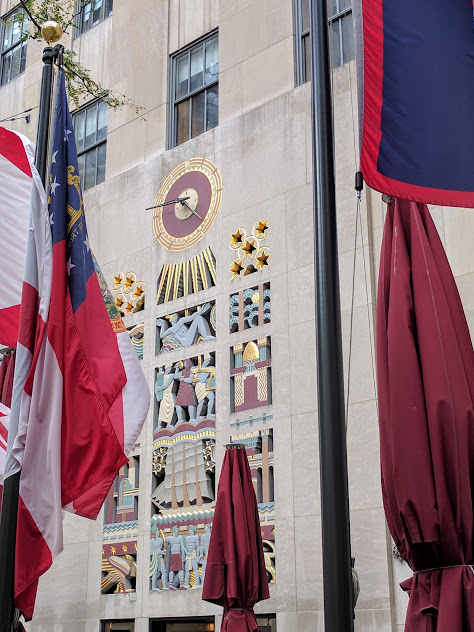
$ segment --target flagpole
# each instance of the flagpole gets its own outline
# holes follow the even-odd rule
[[[19,496],[19,487],[21,471],[4,478],[1,516],[0,517],[0,558],[1,562],[0,583],[0,632],[12,632],[14,617],[14,573],[17,519]],[[42,60],[43,64],[39,110],[35,163],[44,186],[46,182],[48,159],[47,161],[53,76],[53,63],[60,53],[61,47],[57,45],[53,48],[49,46],[44,47]],[[62,35],[60,27],[54,23],[46,23],[42,30],[43,35],[48,42],[58,41]]]
[[[338,263],[332,110],[326,0],[310,0],[310,34],[312,90],[313,194],[314,231],[314,267],[315,273],[319,435],[321,504],[323,552],[324,615],[326,632],[353,632],[352,586],[346,439]]]

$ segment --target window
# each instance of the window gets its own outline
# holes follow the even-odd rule
[[[170,148],[217,126],[218,122],[218,37],[216,32],[171,56],[171,84]]]
[[[135,627],[134,625],[134,621],[130,620],[125,620],[121,621],[102,621],[101,632],[134,632]]]
[[[0,85],[3,85],[10,81],[24,72],[26,60],[26,34],[28,30],[28,20],[23,18],[23,12],[16,9],[4,17],[2,21],[1,40],[1,78]]]
[[[150,620],[150,632],[214,632],[215,629],[214,618],[208,617],[197,617],[195,618],[185,618],[161,620]]]
[[[112,14],[113,4],[113,0],[91,0],[89,1],[79,0],[77,10],[76,37],[96,26]]]
[[[108,104],[103,101],[96,101],[73,114],[74,130],[77,148],[79,169],[82,186],[84,190],[103,182],[105,178],[106,148],[106,143],[108,119]]]
[[[336,67],[346,63],[355,57],[355,52],[352,19],[352,13],[351,0],[327,0],[328,13],[330,54],[332,67]],[[309,0],[295,0],[296,48],[297,86],[310,80],[311,76],[310,59],[310,17]]]

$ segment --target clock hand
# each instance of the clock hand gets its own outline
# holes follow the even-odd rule
[[[179,198],[179,197],[174,200],[169,201],[162,204],[160,204],[150,207],[149,207],[144,210],[150,210],[168,205],[174,204],[179,202],[179,203],[183,204],[185,201],[189,199],[189,197]]]
[[[182,198],[180,201],[182,205],[184,205],[194,214],[202,221],[203,221],[203,218],[194,210],[189,206],[185,200],[190,198]]]

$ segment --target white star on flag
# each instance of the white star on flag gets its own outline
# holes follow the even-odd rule
[[[49,217],[49,221],[50,225],[53,225],[54,224],[53,217],[53,213],[51,213]]]
[[[91,251],[90,250],[90,246],[89,242],[88,235],[86,235],[86,239],[84,241],[85,246],[86,244],[87,252]]]
[[[72,133],[72,131],[67,129],[65,129],[64,132],[65,134],[64,141],[68,141],[68,135]]]
[[[53,194],[55,193],[55,189],[60,186],[60,183],[58,183],[56,177],[55,177],[53,182],[52,182],[50,186],[51,188],[51,194]]]
[[[52,156],[52,164],[56,163],[56,157],[59,151],[60,150],[58,150],[54,152]]]
[[[75,264],[72,264],[72,258],[70,257],[66,264],[67,272],[68,276],[70,276],[71,269],[74,267],[76,267]]]

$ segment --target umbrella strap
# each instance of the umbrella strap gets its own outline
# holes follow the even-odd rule
[[[473,573],[474,575],[474,565],[468,564],[461,564],[457,565],[445,566],[438,567],[434,567],[432,568],[415,571],[414,572],[413,570],[414,574],[428,572],[438,570],[442,570],[454,568],[460,568],[465,567],[470,569]]]

